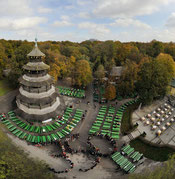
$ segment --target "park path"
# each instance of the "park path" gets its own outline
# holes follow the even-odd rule
[[[132,140],[133,140],[141,135],[141,132],[137,129],[135,130],[129,134],[122,137],[121,140],[126,143],[128,143]]]

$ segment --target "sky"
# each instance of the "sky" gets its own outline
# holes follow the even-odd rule
[[[67,40],[75,42],[79,42],[90,39],[96,39],[104,41],[107,40],[118,40],[122,42],[134,41],[149,42],[154,39],[165,42],[175,41],[175,0],[0,0],[0,39],[23,40],[33,41],[37,37],[39,41],[53,40],[56,41],[63,41]]]

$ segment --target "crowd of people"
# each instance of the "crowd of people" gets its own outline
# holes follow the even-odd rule
[[[64,146],[60,141],[56,141],[55,143],[56,145],[61,147],[61,154],[56,155],[52,155],[52,157],[61,157],[67,161],[69,163],[70,167],[71,168],[67,168],[63,170],[59,171],[57,171],[53,168],[49,168],[49,170],[57,174],[66,173],[67,173],[73,169],[74,165],[74,164],[66,153],[66,150]]]
[[[102,133],[96,133],[98,134],[93,134],[88,137],[88,141],[86,142],[90,143],[91,138],[94,136],[99,137],[103,139],[107,139],[105,140],[109,141],[113,148],[113,152],[116,152],[117,150],[116,141],[112,138],[110,136],[101,134]]]

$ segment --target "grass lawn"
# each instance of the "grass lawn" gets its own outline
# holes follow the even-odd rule
[[[125,110],[127,111],[124,111],[124,112],[121,125],[121,131],[123,134],[129,132],[131,129],[132,131],[132,126],[130,124],[130,119],[133,112],[136,108],[137,108],[138,104],[134,104],[130,106]]]
[[[172,149],[167,147],[160,148],[158,147],[154,147],[150,145],[145,143],[142,140],[138,139],[134,139],[136,140],[132,140],[130,143],[131,146],[134,147],[135,150],[141,152],[139,153],[143,153],[144,156],[155,161],[164,161],[168,160],[170,155],[175,154],[175,150]]]
[[[7,93],[13,89],[9,87],[8,83],[4,80],[0,80],[0,96],[2,96],[6,94]]]

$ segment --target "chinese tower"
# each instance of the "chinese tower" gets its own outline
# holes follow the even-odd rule
[[[18,106],[17,112],[19,116],[28,121],[37,122],[41,122],[48,119],[52,117],[55,117],[57,113],[57,109],[59,108],[60,102],[59,98],[54,85],[54,81],[52,77],[48,74],[50,67],[42,61],[45,57],[45,54],[40,51],[37,45],[37,39],[35,39],[35,46],[31,52],[27,55],[29,59],[29,62],[25,65],[23,66],[24,74],[19,80],[20,83],[19,94],[16,98],[17,108]]]

